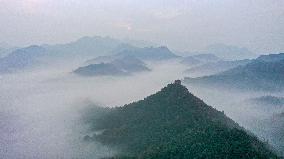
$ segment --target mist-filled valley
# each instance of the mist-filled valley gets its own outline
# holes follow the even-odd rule
[[[172,67],[168,66],[176,63],[174,62],[165,62],[158,64],[153,64],[151,72],[147,72],[131,76],[121,77],[112,76],[94,77],[81,77],[71,73],[74,66],[69,65],[61,66],[62,70],[55,67],[48,67],[34,71],[5,75],[1,76],[1,156],[4,158],[99,158],[112,155],[115,151],[103,146],[99,143],[84,143],[83,138],[88,132],[88,125],[84,125],[81,121],[81,116],[85,106],[90,102],[103,106],[113,107],[123,105],[141,99],[146,96],[153,93],[175,79],[181,78],[181,71],[184,66],[178,65]]]
[[[163,47],[150,47],[146,48],[132,47],[128,45],[123,45],[106,56],[93,55],[92,59],[89,55],[81,58],[75,58],[71,55],[61,57],[52,55],[47,49],[43,47],[45,56],[40,57],[36,54],[43,51],[37,49],[30,51],[31,47],[26,48],[24,53],[18,50],[1,59],[9,72],[1,73],[1,157],[6,158],[96,158],[111,157],[121,153],[119,148],[107,145],[95,140],[88,141],[88,137],[97,132],[92,129],[92,124],[86,122],[86,118],[96,118],[99,114],[91,107],[115,107],[138,101],[158,91],[165,86],[177,79],[181,79],[183,83],[188,89],[192,93],[214,108],[222,112],[245,128],[249,132],[255,134],[262,141],[272,145],[272,150],[279,154],[283,153],[283,132],[283,117],[280,113],[284,111],[283,91],[258,90],[244,90],[237,88],[227,88],[219,86],[210,87],[206,84],[195,84],[188,81],[188,77],[195,77],[195,73],[191,75],[187,70],[198,68],[204,65],[214,64],[202,73],[202,68],[198,73],[208,75],[214,74],[218,75],[214,66],[221,64],[222,70],[227,70],[247,66],[253,59],[238,63],[232,60],[225,63],[234,63],[227,68],[223,65],[221,58],[208,54],[202,54],[185,58],[176,55],[167,48]],[[29,58],[22,58],[22,64],[30,67],[16,67],[17,63],[7,63],[24,55]],[[272,127],[270,123],[275,116],[279,116],[278,127]],[[85,74],[78,74],[75,70],[81,68]],[[96,66],[110,63],[112,67]],[[140,67],[148,69],[142,71]],[[279,54],[280,60],[283,55]],[[87,68],[91,65],[96,67]],[[120,69],[118,75],[116,72]]]
[[[144,1],[130,0],[121,1],[109,0],[102,1],[96,0],[57,1],[53,0],[0,0],[0,159],[192,159],[273,159],[284,158],[284,30],[283,15],[284,1],[273,0],[269,1],[231,1],[212,0],[196,1],[190,0],[178,1],[170,0]]]

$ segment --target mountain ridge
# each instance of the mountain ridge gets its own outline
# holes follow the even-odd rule
[[[255,59],[245,65],[236,67],[226,71],[213,75],[195,78],[185,78],[185,81],[190,84],[198,84],[216,87],[233,88],[246,90],[267,91],[281,91],[284,86],[284,59],[281,59],[282,54],[276,54],[272,56],[281,56],[275,60],[262,60],[265,58],[269,59],[269,55],[265,55]]]
[[[73,73],[84,76],[99,76],[103,75],[116,76],[121,76],[130,75],[134,73],[151,71],[150,70],[143,61],[131,56],[127,56],[119,58],[110,60],[108,63],[108,61],[104,63],[104,62],[99,63],[95,64],[89,64],[86,66],[80,67],[73,71]]]
[[[261,142],[255,137],[245,132],[239,125],[219,111],[209,106],[201,100],[190,93],[186,87],[178,80],[171,84],[169,84],[158,92],[147,97],[142,100],[125,105],[121,107],[107,109],[108,111],[100,117],[88,121],[94,131],[102,131],[102,133],[84,137],[90,141],[95,140],[111,147],[115,147],[121,151],[116,158],[132,157],[133,158],[217,158],[251,158],[255,157],[262,158],[278,158],[272,151],[269,150],[265,144]]]

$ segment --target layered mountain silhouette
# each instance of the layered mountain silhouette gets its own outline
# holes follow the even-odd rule
[[[80,67],[72,72],[74,72],[76,74],[84,76],[100,76],[104,75],[113,76],[117,76],[130,75],[134,73],[148,71],[150,71],[149,67],[148,69],[145,63],[138,59],[134,57],[130,56],[126,56],[124,57],[115,59],[107,63],[90,64],[86,66],[82,67]]]
[[[87,66],[81,67],[75,70],[74,73],[81,75],[89,76],[104,75],[129,75],[136,72],[150,71],[150,70],[143,61],[156,61],[173,59],[179,57],[173,53],[166,47],[152,47],[140,48],[136,47],[126,44],[119,46],[115,51],[115,54],[106,56],[100,56],[86,61]]]
[[[105,55],[110,55],[112,52],[114,50],[124,43],[123,41],[116,39],[115,39],[108,37],[95,36],[91,37],[86,36],[75,41],[69,43],[63,44],[49,45],[45,45],[44,47],[49,50],[50,53],[54,56],[61,57],[59,56],[68,57],[70,56],[75,57],[91,57]]]
[[[163,46],[159,47],[154,47],[138,48],[134,50],[132,49],[127,49],[122,51],[117,54],[119,56],[133,56],[139,59],[144,60],[164,60],[178,57],[178,56],[171,52],[167,47]]]
[[[268,146],[260,141],[255,137],[247,132],[236,123],[221,112],[209,106],[201,100],[189,92],[185,86],[181,85],[181,81],[178,80],[173,83],[168,85],[158,92],[143,99],[143,100],[115,108],[104,108],[94,107],[92,112],[93,118],[89,110],[86,120],[92,127],[94,134],[93,136],[85,136],[85,141],[97,141],[114,148],[120,152],[115,158],[131,158],[164,159],[212,158],[261,158],[265,159],[270,158],[278,158],[268,147]]]
[[[225,60],[238,60],[247,59],[256,58],[256,55],[251,52],[248,48],[235,46],[233,45],[229,45],[220,43],[216,43],[208,46],[204,49],[201,51],[190,53],[188,54],[213,54]]]
[[[220,60],[222,61],[212,62],[207,63],[194,67],[190,68],[184,71],[186,73],[190,76],[199,76],[211,75],[219,73],[236,67],[248,64],[251,61],[249,60],[242,60],[230,61],[226,61]]]
[[[132,42],[136,45],[133,45],[129,39],[126,43],[122,40],[115,39],[108,37],[93,36],[95,37],[84,37],[72,42],[63,44],[49,45],[31,46],[14,50],[10,53],[1,58],[0,55],[0,73],[10,73],[19,71],[36,66],[35,63],[40,64],[46,64],[42,61],[51,64],[55,62],[62,63],[62,61],[71,60],[83,60],[90,59],[87,64],[93,64],[108,63],[116,59],[125,57],[130,56],[136,58],[140,60],[164,60],[179,57],[173,53],[166,47],[149,47],[141,48],[136,46],[138,42]],[[110,60],[101,60],[101,62],[97,62],[97,58],[96,60],[90,58],[98,57],[104,59],[112,59]]]
[[[221,59],[213,54],[198,54],[196,55],[188,56],[182,59],[181,63],[189,66],[195,66],[200,65],[211,62],[216,62],[221,60]]]
[[[19,49],[16,50],[6,56],[2,58],[0,58],[0,73],[11,73],[20,70],[30,67],[31,67],[39,63],[40,63],[39,59],[47,54],[47,50],[44,48],[39,46],[33,45],[35,46],[30,46],[25,48]]]
[[[283,90],[284,86],[284,64],[283,53],[279,53],[281,54],[263,55],[247,64],[246,65],[237,67],[215,75],[208,76],[196,78],[185,78],[185,82],[193,84],[198,84],[210,86],[215,86],[229,88],[234,88],[246,90],[250,90],[273,91],[278,91]]]
[[[88,57],[92,57],[100,55],[111,54],[111,51],[115,49],[120,46],[123,42],[112,38],[95,36],[96,37],[85,37],[70,43],[53,45],[39,45],[41,46],[34,45],[27,47],[14,50],[10,53],[4,57],[0,58],[0,73],[10,73],[19,71],[36,66],[35,63],[39,64],[43,64],[42,60],[43,61],[51,62],[56,61],[65,60],[69,58],[75,59],[79,57],[81,58]]]
[[[277,62],[283,60],[284,60],[284,53],[280,53],[278,54],[272,54],[266,55],[262,55],[257,58],[258,61],[271,62]]]
[[[284,109],[284,97],[279,97],[268,95],[267,96],[263,96],[254,98],[247,99],[249,100],[246,101],[256,105],[263,105],[268,106],[266,107],[273,106],[271,107],[276,106],[283,107]]]
[[[0,43],[0,58],[7,56],[8,54],[18,49],[17,47],[9,45],[9,44],[4,43]]]
[[[150,47],[140,48],[125,44],[117,48],[118,49],[113,50],[114,54],[113,55],[105,56],[101,56],[91,59],[85,62],[91,64],[95,63],[108,62],[118,58],[127,57],[134,57],[140,60],[145,61],[154,61],[167,60],[179,57],[172,52],[166,47],[165,46],[157,47]]]

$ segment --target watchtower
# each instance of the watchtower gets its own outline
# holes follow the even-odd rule
[[[181,85],[181,80],[175,80],[174,83],[175,84]]]

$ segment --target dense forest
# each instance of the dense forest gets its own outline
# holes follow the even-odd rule
[[[91,125],[94,132],[100,131],[102,133],[96,133],[92,136],[86,136],[85,139],[89,141],[95,140],[120,151],[115,158],[136,158],[171,159],[175,158],[179,159],[198,158],[233,158],[237,159],[242,158],[261,158],[265,159],[270,158],[278,158],[267,144],[260,141],[253,135],[247,132],[236,123],[230,119],[223,113],[209,106],[189,92],[186,87],[180,84],[180,81],[175,81],[175,83],[168,85],[157,93],[147,97],[143,100],[119,107],[115,108],[102,108],[94,107],[92,111],[88,111],[88,115],[86,115],[86,121]]]

